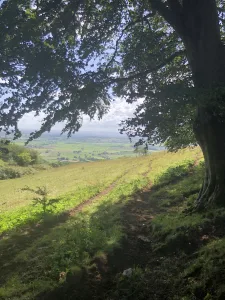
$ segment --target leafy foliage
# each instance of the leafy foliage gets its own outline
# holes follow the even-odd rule
[[[124,1],[113,0],[109,2],[100,0],[90,1],[42,1],[35,4],[31,1],[26,0],[20,1],[4,0],[0,9],[0,25],[2,29],[0,35],[0,42],[3,50],[0,56],[1,79],[0,84],[0,95],[4,97],[0,109],[0,127],[8,133],[13,131],[16,138],[21,134],[18,128],[18,121],[25,113],[34,112],[36,116],[43,112],[43,122],[39,130],[31,134],[30,139],[36,138],[45,131],[49,131],[55,123],[65,121],[63,132],[70,134],[77,131],[82,124],[82,118],[84,114],[92,119],[96,115],[100,118],[107,112],[111,100],[115,95],[126,99],[128,103],[132,103],[141,98],[143,102],[137,109],[134,117],[122,123],[122,132],[127,132],[130,137],[138,135],[152,143],[167,142],[168,147],[173,150],[195,143],[192,128],[196,107],[200,100],[196,98],[196,92],[193,88],[193,80],[186,54],[186,50],[180,37],[180,32],[173,29],[176,17],[171,24],[165,21],[165,16],[175,10],[182,8],[178,1]],[[223,1],[217,1],[222,37],[224,32],[224,5]],[[182,1],[183,8],[187,12],[186,1]]]
[[[148,151],[148,148],[146,144],[144,147],[143,147],[139,145],[140,146],[136,145],[134,151],[134,153],[141,155],[147,155]]]
[[[42,209],[44,217],[46,214],[54,208],[55,204],[59,202],[61,200],[59,199],[50,199],[49,196],[49,192],[46,186],[40,187],[35,188],[37,189],[33,189],[27,186],[21,190],[31,192],[37,195],[39,197],[34,197],[33,200],[33,205],[35,206],[40,205]]]
[[[4,161],[12,164],[16,164],[20,166],[26,166],[30,165],[37,164],[39,160],[39,156],[37,151],[30,149],[26,148],[23,146],[17,145],[7,140],[2,139],[1,141],[0,139],[0,158]]]
[[[17,145],[5,139],[1,139],[0,142],[0,180],[3,180],[17,178],[27,174],[35,174],[37,165],[40,161],[38,152],[31,149],[28,149],[22,146]],[[32,167],[35,165],[35,168]]]
[[[31,164],[32,160],[32,159],[29,153],[27,152],[23,152],[19,154],[18,155],[16,160],[18,165],[22,166],[26,166],[30,164]]]
[[[16,168],[9,167],[0,167],[0,180],[9,179],[21,177],[21,172],[20,174],[19,170],[14,169]]]

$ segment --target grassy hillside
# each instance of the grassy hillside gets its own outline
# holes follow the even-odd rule
[[[126,181],[142,180],[147,178],[152,181],[170,165],[178,164],[185,159],[194,159],[198,155],[198,151],[194,150],[192,151],[184,151],[178,154],[156,153],[153,155],[137,158],[126,158],[110,161],[94,162],[86,164],[84,163],[78,163],[58,168],[43,171],[36,174],[25,176],[13,180],[0,181],[1,194],[0,197],[1,209],[0,232],[11,229],[25,223],[29,220],[35,220],[41,217],[41,206],[35,207],[32,204],[32,200],[35,195],[28,191],[21,190],[27,186],[31,188],[46,186],[49,192],[49,197],[58,199],[58,203],[55,203],[55,207],[51,207],[50,215],[54,215],[72,207],[96,195],[112,184],[117,180],[120,182]]]
[[[31,176],[1,182],[1,218],[0,263],[1,267],[0,282],[0,299],[156,299],[224,299],[224,244],[224,230],[225,212],[222,208],[199,214],[195,213],[189,214],[185,213],[186,209],[193,204],[201,184],[204,168],[199,148],[179,152],[174,154],[163,152],[139,158],[129,158],[107,161],[71,165],[52,170],[47,170]],[[33,193],[21,190],[27,185],[32,188],[44,185],[51,191],[47,195],[50,204],[45,215],[41,204],[34,206]],[[127,276],[122,274],[125,269],[130,269]]]

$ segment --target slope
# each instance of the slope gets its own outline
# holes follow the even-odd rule
[[[105,186],[98,195],[86,199],[81,208],[68,208],[58,211],[52,211],[47,217],[38,219],[40,215],[36,214],[32,222],[21,224],[10,231],[6,230],[0,243],[1,254],[1,285],[0,294],[3,299],[133,299],[145,299],[149,293],[153,293],[149,299],[170,299],[176,280],[171,281],[170,273],[173,268],[177,271],[176,277],[181,280],[185,280],[180,274],[173,257],[179,256],[174,245],[178,244],[178,252],[188,256],[199,247],[188,247],[189,243],[183,236],[186,229],[190,227],[190,236],[193,237],[197,227],[204,223],[209,218],[197,215],[186,216],[181,212],[192,202],[200,186],[202,169],[198,164],[201,159],[201,152],[197,149],[171,154],[164,152],[141,158],[123,160],[119,160],[118,169],[124,163],[120,174]],[[132,277],[121,276],[121,272],[127,268],[132,268]],[[182,289],[187,286],[186,282],[179,291],[178,300],[182,293],[185,295],[194,291]],[[157,277],[157,285],[151,282]],[[208,241],[204,236],[204,231],[201,238]],[[168,264],[172,267],[170,271]],[[182,263],[178,258],[177,262]]]

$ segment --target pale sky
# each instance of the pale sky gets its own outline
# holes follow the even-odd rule
[[[113,103],[112,101],[111,107],[108,113],[99,121],[98,119],[90,121],[89,117],[85,116],[84,119],[82,129],[81,127],[80,132],[88,131],[97,132],[99,131],[102,132],[118,133],[119,125],[120,121],[132,116],[136,106],[142,102],[141,98],[137,103],[129,104],[124,100],[117,98]],[[19,123],[19,128],[23,130],[31,130],[38,129],[41,124],[41,118],[35,117],[31,112],[23,117]],[[53,127],[53,130],[60,130],[64,127],[62,123],[58,123],[57,125]]]

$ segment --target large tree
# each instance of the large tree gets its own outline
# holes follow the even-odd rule
[[[225,55],[223,42],[224,34],[224,16],[225,6],[222,0],[110,0],[54,0],[6,0],[1,4],[0,17],[0,71],[0,92],[2,97],[0,112],[0,127],[8,133],[13,132],[15,137],[19,136],[18,122],[25,113],[34,112],[38,115],[42,112],[44,116],[41,128],[31,134],[30,139],[36,138],[60,121],[65,121],[64,132],[72,133],[80,129],[84,113],[92,118],[96,115],[100,118],[106,113],[114,96],[124,97],[131,104],[140,98],[144,101],[137,109],[134,117],[123,122],[123,130],[131,137],[137,135],[146,139],[151,143],[166,142],[171,149],[176,149],[197,141],[203,151],[206,167],[205,180],[197,201],[200,208],[213,203],[225,204],[225,113],[224,106],[225,92],[224,88],[225,78]]]

